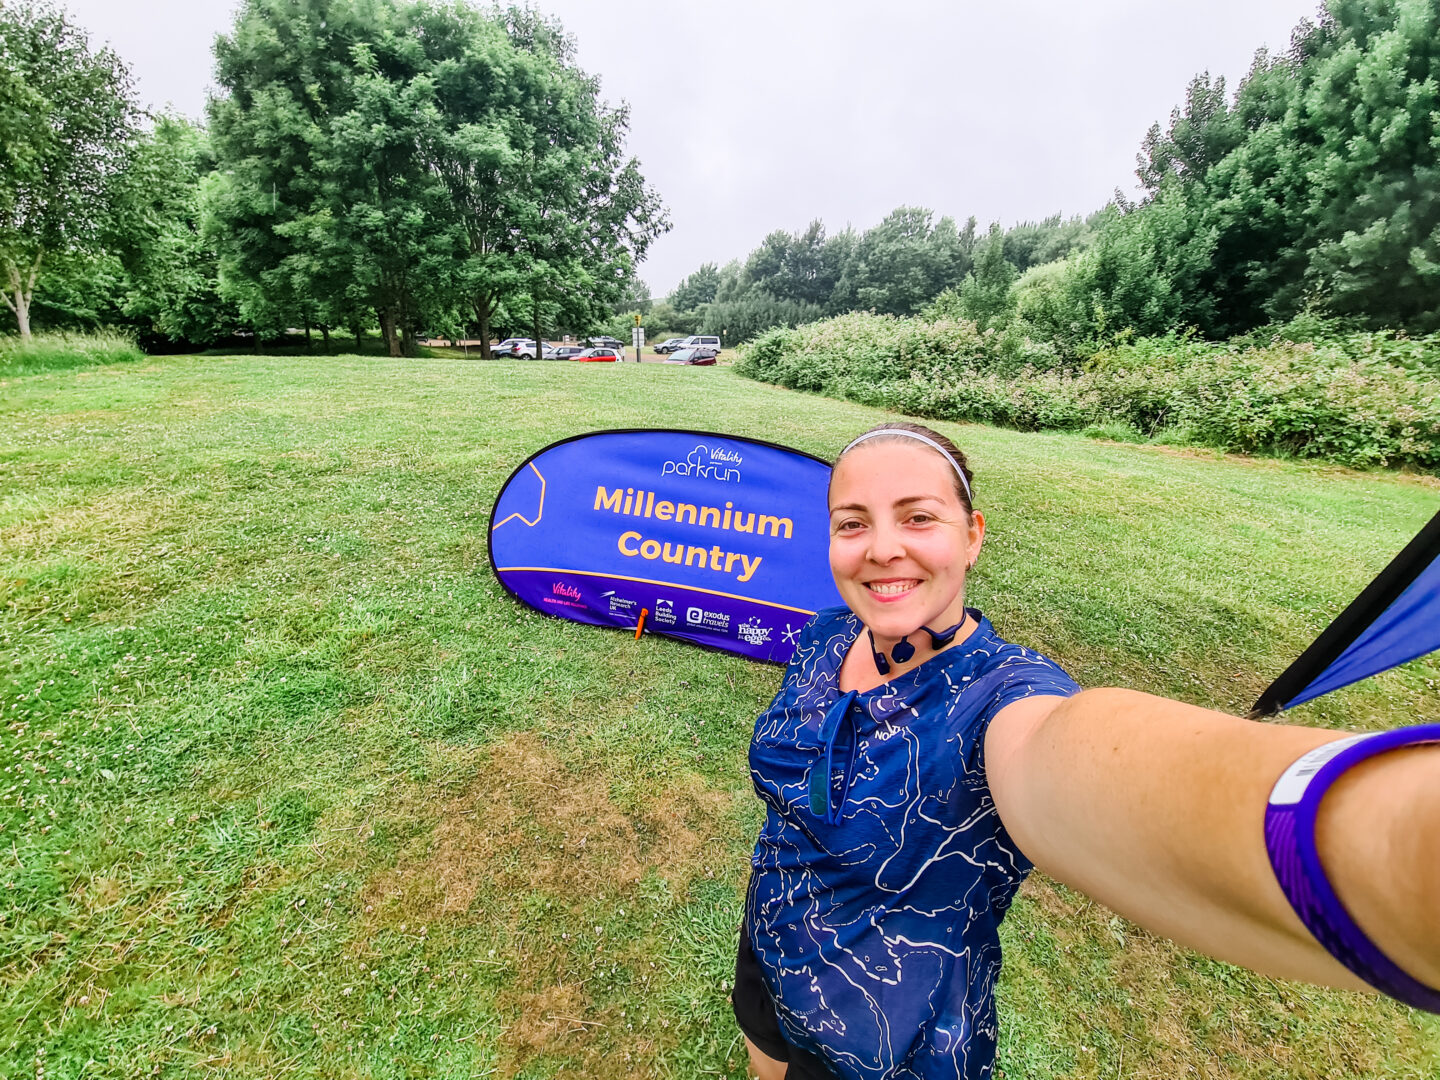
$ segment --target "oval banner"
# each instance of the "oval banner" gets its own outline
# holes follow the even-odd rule
[[[551,615],[593,625],[634,629],[643,620],[643,630],[771,662],[787,664],[800,628],[818,608],[841,604],[829,572],[827,488],[831,466],[808,454],[756,440],[701,432],[666,430],[614,430],[582,435],[553,444],[534,454],[511,475],[499,493],[491,516],[489,552],[492,567],[503,586],[526,605]]]

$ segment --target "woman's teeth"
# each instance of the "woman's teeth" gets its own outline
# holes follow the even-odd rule
[[[882,595],[896,595],[908,591],[916,585],[914,581],[899,583],[880,583],[876,582],[868,583],[868,588],[875,593]]]

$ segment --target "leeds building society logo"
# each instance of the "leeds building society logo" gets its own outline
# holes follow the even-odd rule
[[[719,446],[707,447],[703,445],[697,445],[683,461],[666,460],[661,466],[661,475],[676,475],[711,479],[726,482],[741,482],[739,467],[743,460],[742,455],[736,451]]]
[[[653,618],[656,625],[674,625],[676,620],[673,602],[663,598],[657,598]]]

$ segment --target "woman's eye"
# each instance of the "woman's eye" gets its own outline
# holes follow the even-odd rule
[[[855,531],[863,527],[862,523],[856,520],[847,520],[839,523],[836,527],[836,531],[842,532],[847,531]]]
[[[934,520],[930,515],[923,513],[912,514],[909,520],[913,524],[926,524]]]

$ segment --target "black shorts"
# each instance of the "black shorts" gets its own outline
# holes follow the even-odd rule
[[[742,925],[739,940],[732,1005],[737,1023],[745,1037],[763,1053],[772,1059],[788,1062],[785,1080],[836,1080],[836,1076],[820,1057],[790,1045],[782,1036],[773,1000],[764,981],[757,961],[751,949],[746,931]]]

